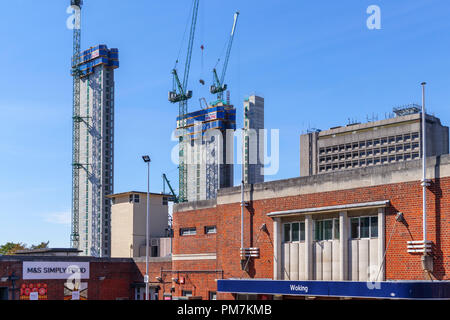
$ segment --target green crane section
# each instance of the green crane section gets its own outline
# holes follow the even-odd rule
[[[179,116],[180,120],[177,125],[179,140],[179,201],[182,202],[186,201],[187,197],[187,168],[185,164],[185,157],[186,143],[184,138],[186,134],[185,131],[186,121],[183,116],[187,113],[188,101],[192,96],[192,91],[187,90],[192,54],[196,28],[199,4],[199,0],[193,0],[193,6],[190,33],[184,71],[183,80],[181,83],[177,69],[178,59],[175,66],[176,67],[172,70],[173,80],[173,89],[169,93],[169,101],[172,103],[179,103]]]
[[[171,185],[170,182],[165,174],[162,175],[163,179],[163,194],[165,194],[165,187],[166,183],[169,189],[171,194],[172,194],[173,198],[172,200],[176,203],[178,203],[178,198]]]
[[[83,119],[80,114],[80,78],[81,74],[80,67],[80,56],[81,34],[81,9],[83,4],[83,0],[71,0],[71,6],[75,13],[75,21],[73,31],[73,52],[72,65],[73,87],[73,136],[72,169],[72,215],[71,238],[71,245],[74,249],[79,247],[79,213],[80,209],[79,198],[79,185],[80,171],[83,166],[80,162],[80,126]]]
[[[227,90],[227,86],[224,82],[227,69],[231,52],[232,47],[235,33],[240,12],[239,14],[238,10],[234,15],[234,19],[232,29],[228,43],[226,54],[222,70],[222,73],[219,79],[216,68],[213,69],[214,84],[210,88],[210,92],[213,94],[217,94],[217,100],[219,101],[223,100],[223,92]]]

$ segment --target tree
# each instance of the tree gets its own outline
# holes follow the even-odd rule
[[[41,242],[40,244],[35,245],[31,245],[31,247],[27,247],[27,245],[23,243],[20,243],[8,242],[4,245],[0,245],[0,255],[14,255],[17,251],[24,250],[29,250],[42,249],[49,248],[49,241],[45,242]]]
[[[9,242],[5,244],[0,246],[0,254],[5,255],[12,255],[16,252],[20,250],[26,250],[26,244],[21,243],[17,243]]]
[[[41,242],[40,244],[36,245],[32,245],[30,249],[32,250],[39,249],[45,249],[49,247],[48,244],[49,246],[49,241],[45,242]]]

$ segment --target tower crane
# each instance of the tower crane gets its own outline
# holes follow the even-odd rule
[[[233,42],[239,15],[239,10],[234,15],[234,19],[232,29],[229,40],[225,58],[222,71],[221,77],[219,79],[216,68],[213,69],[214,84],[210,88],[210,92],[213,94],[217,94],[217,100],[223,100],[223,92],[227,90],[227,86],[224,82],[225,76],[227,69],[230,56]]]
[[[73,47],[72,70],[71,72],[73,77],[73,146],[72,173],[73,177],[72,196],[72,215],[71,238],[71,245],[74,249],[79,247],[79,187],[80,169],[82,169],[82,165],[80,163],[80,125],[83,120],[80,114],[80,77],[81,73],[80,68],[80,56],[81,34],[81,9],[83,4],[83,0],[71,0],[71,6],[75,12],[75,21],[73,31]]]
[[[191,61],[196,28],[199,4],[199,0],[193,0],[193,6],[190,33],[183,77],[183,81],[180,80],[177,69],[178,59],[176,62],[174,69],[172,70],[173,80],[173,87],[172,91],[169,91],[169,96],[168,98],[171,103],[179,103],[179,119],[177,127],[179,134],[179,201],[182,202],[186,201],[187,195],[187,183],[186,179],[187,175],[187,168],[185,164],[185,146],[186,142],[184,141],[186,120],[185,121],[184,116],[187,112],[188,100],[192,98],[192,91],[187,90],[188,81]]]

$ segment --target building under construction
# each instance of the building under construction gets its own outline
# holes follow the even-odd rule
[[[236,128],[236,108],[223,100],[219,100],[206,108],[186,114],[182,117],[177,117],[177,131],[184,134],[185,148],[185,164],[186,176],[184,190],[186,190],[186,201],[192,201],[210,199],[216,198],[218,189],[233,186],[233,146],[234,132]]]
[[[73,185],[74,193],[73,198],[72,244],[86,255],[99,256],[110,256],[110,201],[106,197],[114,192],[114,183],[113,179],[114,167],[114,70],[119,67],[118,49],[108,49],[106,45],[98,45],[80,53],[79,63],[75,66],[79,71],[79,88],[76,98],[79,102],[79,114],[74,117],[74,172]]]

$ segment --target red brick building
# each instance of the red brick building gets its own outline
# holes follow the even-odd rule
[[[394,283],[390,280],[415,280],[414,285],[428,285],[430,280],[444,286],[445,294],[449,294],[450,250],[450,156],[428,158],[428,177],[432,181],[427,190],[427,239],[432,242],[432,266],[424,269],[421,253],[408,252],[408,246],[423,239],[422,226],[422,209],[421,162],[414,161],[263,183],[245,186],[245,203],[243,226],[244,248],[254,248],[255,257],[248,258],[241,262],[241,193],[240,187],[220,189],[217,200],[212,200],[184,203],[175,206],[174,220],[173,270],[180,270],[180,276],[188,280],[176,286],[175,295],[189,293],[207,299],[210,294],[217,292],[219,299],[237,298],[236,293],[257,294],[264,297],[312,296],[311,292],[290,292],[274,288],[287,282],[302,289],[302,280],[311,285],[323,284],[327,288],[318,288],[318,296],[345,296],[366,297],[367,293],[352,294],[355,286],[374,286],[376,282],[387,281],[383,288]],[[349,288],[348,294],[331,294],[333,287],[345,285]],[[243,279],[264,279],[265,282],[257,281],[250,282]],[[319,293],[321,289],[328,290],[326,294]],[[421,293],[430,289],[418,288]],[[225,281],[215,279],[235,279]]]

